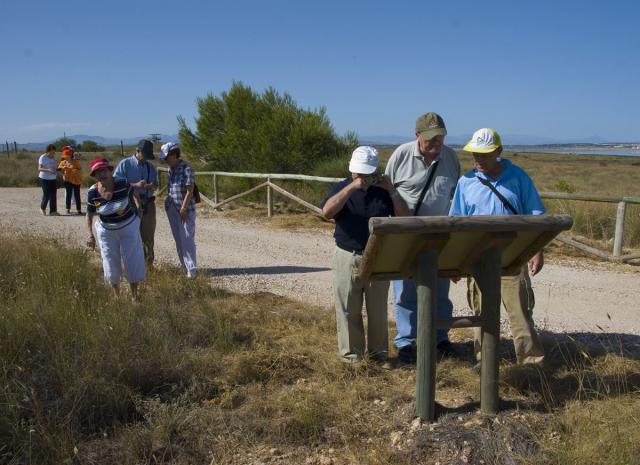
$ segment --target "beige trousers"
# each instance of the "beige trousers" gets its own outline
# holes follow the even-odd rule
[[[141,218],[140,227],[140,232],[143,244],[145,260],[147,264],[152,264],[154,260],[154,238],[156,226],[156,207],[154,202],[148,202],[145,207]]]
[[[333,279],[336,313],[338,348],[340,355],[349,361],[358,360],[366,353],[378,359],[386,359],[388,355],[388,341],[387,298],[389,285],[389,281],[363,281],[357,278],[356,274],[363,256],[336,247],[333,262]],[[367,315],[367,331],[368,351],[365,342],[364,328],[362,315],[363,299],[365,303]]]
[[[526,265],[518,276],[505,276],[501,278],[501,299],[508,316],[514,343],[517,360],[518,364],[533,363],[541,363],[544,358],[544,351],[535,329],[532,314],[535,303],[534,295]],[[474,279],[469,278],[467,282],[467,297],[469,305],[476,314],[480,314],[481,293]],[[474,350],[479,361],[481,353],[481,332],[479,327],[474,329]]]

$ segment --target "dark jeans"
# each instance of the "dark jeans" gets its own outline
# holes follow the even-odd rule
[[[66,192],[66,210],[70,210],[71,206],[71,202],[72,196],[75,198],[75,202],[77,211],[80,212],[81,210],[80,187],[80,185],[76,185],[65,181],[64,185]]]
[[[40,208],[44,211],[49,204],[49,212],[57,212],[56,180],[47,180],[39,178],[38,179],[43,192]]]

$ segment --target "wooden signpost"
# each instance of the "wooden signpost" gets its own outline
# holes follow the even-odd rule
[[[481,412],[492,414],[498,412],[500,320],[500,284],[502,275],[517,275],[525,264],[560,232],[571,229],[572,219],[567,215],[540,215],[532,216],[416,217],[372,218],[369,223],[370,235],[359,272],[361,278],[377,280],[402,279],[416,279],[418,307],[416,389],[416,415],[427,421],[435,420],[436,328],[482,327],[481,385]],[[482,295],[480,317],[458,317],[448,321],[436,321],[436,285],[438,277],[459,277],[474,276]]]

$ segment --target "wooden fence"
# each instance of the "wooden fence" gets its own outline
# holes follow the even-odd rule
[[[213,199],[200,194],[203,201],[213,208],[217,208],[262,188],[267,188],[267,214],[270,218],[273,214],[273,190],[300,204],[317,214],[322,215],[320,208],[302,199],[273,183],[273,180],[290,180],[311,181],[327,183],[335,183],[343,180],[344,178],[322,177],[294,174],[239,173],[214,171],[195,172],[196,176],[213,176]],[[640,253],[622,254],[622,247],[627,204],[640,204],[640,197],[618,197],[548,192],[541,192],[540,196],[545,199],[613,203],[618,203],[613,247],[612,254],[589,246],[572,239],[563,234],[554,239],[590,254],[607,260],[626,262],[632,260],[640,259]],[[218,177],[235,177],[261,179],[266,179],[264,182],[246,191],[219,201]],[[158,168],[159,174],[168,173],[167,168]],[[161,187],[161,192],[167,187]]]

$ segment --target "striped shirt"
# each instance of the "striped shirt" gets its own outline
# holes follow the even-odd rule
[[[165,203],[165,208],[173,206],[178,210],[180,210],[187,192],[187,186],[194,186],[195,182],[195,175],[192,167],[181,159],[179,163],[174,169],[169,169],[168,194]],[[195,211],[195,202],[192,195],[189,203],[188,212],[192,212]]]
[[[92,185],[88,190],[87,213],[98,213],[101,224],[106,229],[119,229],[129,224],[134,218],[136,214],[132,198],[133,194],[133,189],[125,178],[114,178],[114,189],[112,198],[108,200],[102,197],[97,188],[97,184]]]

